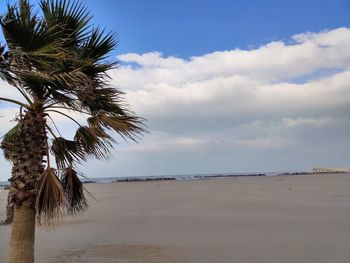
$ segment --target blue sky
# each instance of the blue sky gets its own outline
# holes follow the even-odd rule
[[[121,67],[110,72],[111,84],[126,92],[126,98],[136,113],[147,119],[150,132],[139,144],[121,141],[109,162],[92,161],[82,167],[85,174],[91,177],[202,173],[308,170],[315,166],[338,167],[349,167],[350,145],[350,86],[350,0],[290,1],[285,0],[263,1],[213,1],[181,0],[177,1],[135,0],[85,0],[86,5],[94,16],[93,22],[119,34],[120,44],[110,57],[121,61]],[[17,110],[8,104],[0,104],[0,135],[8,129]],[[68,137],[73,134],[74,126],[67,120],[60,118],[56,122]],[[10,166],[0,158],[0,182],[8,177]],[[0,96],[16,96],[8,85],[1,83]],[[4,1],[0,1],[0,7],[3,12]]]
[[[273,40],[286,39],[295,34],[307,31],[317,31],[350,25],[350,1],[344,0],[264,0],[256,0],[252,1],[242,0],[235,1],[229,0],[184,0],[174,1],[152,0],[131,0],[101,1],[86,0],[87,4],[94,14],[97,23],[117,31],[120,36],[120,53],[133,52],[142,53],[156,50],[161,51],[166,55],[174,55],[182,57],[188,57],[220,50],[228,50],[234,47],[244,48],[264,44]]]
[[[256,0],[252,1],[240,0],[181,0],[175,1],[153,0],[84,0],[94,17],[93,22],[119,34],[121,44],[114,54],[120,54],[130,52],[143,53],[153,51],[160,51],[166,55],[173,55],[183,57],[189,57],[221,50],[229,50],[233,47],[246,48],[252,48],[276,40],[287,39],[292,35],[303,32],[309,31],[313,32],[345,26],[350,26],[350,0]],[[6,1],[1,1],[0,8],[4,8]]]

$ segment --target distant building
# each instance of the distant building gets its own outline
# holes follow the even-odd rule
[[[313,168],[313,172],[318,173],[350,173],[350,168]]]

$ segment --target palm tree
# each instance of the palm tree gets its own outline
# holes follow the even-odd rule
[[[108,56],[116,45],[116,37],[111,33],[106,33],[98,27],[89,26],[91,16],[84,6],[77,1],[63,0],[42,0],[37,11],[32,7],[28,0],[19,0],[18,5],[8,5],[7,13],[0,18],[0,22],[7,45],[0,47],[0,78],[7,82],[23,96],[22,100],[0,97],[0,100],[17,105],[19,109],[16,124],[3,138],[2,147],[5,155],[12,163],[12,174],[10,179],[11,191],[10,201],[14,204],[14,214],[11,237],[10,263],[25,263],[34,261],[34,237],[36,220],[39,224],[52,225],[55,220],[65,214],[77,214],[87,208],[83,185],[76,170],[76,164],[85,161],[91,157],[100,158],[108,158],[114,142],[111,132],[116,132],[125,139],[137,140],[144,131],[143,120],[132,113],[123,99],[123,93],[109,84],[109,70],[117,65],[107,60]],[[54,119],[59,114],[72,121],[77,128],[74,138],[68,139],[61,135]],[[73,118],[72,112],[82,115],[79,119]],[[56,168],[51,164],[54,157]]]

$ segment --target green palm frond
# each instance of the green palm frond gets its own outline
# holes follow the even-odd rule
[[[41,0],[40,6],[44,15],[45,20],[47,23],[48,27],[55,27],[55,25],[59,24],[60,28],[58,32],[61,38],[67,39],[66,45],[78,45],[82,43],[86,38],[89,33],[89,28],[88,24],[92,17],[87,10],[87,9],[81,2],[68,0],[62,0],[58,1],[50,0]]]
[[[128,138],[133,140],[137,140],[142,133],[146,132],[145,127],[143,123],[143,119],[135,116],[123,115],[110,115],[106,112],[100,112],[95,116],[88,118],[88,122],[90,126],[95,127],[99,127],[111,130],[113,130],[123,137],[124,139]]]
[[[25,89],[35,94],[39,94],[43,97],[50,97],[54,99],[58,99],[54,97],[57,92],[64,92],[73,99],[76,98],[75,93],[75,88],[78,86],[87,86],[92,85],[90,82],[88,77],[82,72],[78,69],[68,72],[56,72],[52,73],[40,71],[23,70],[17,75],[25,85]]]
[[[57,166],[59,169],[63,169],[65,167],[69,166],[74,162],[78,162],[87,160],[86,159],[86,155],[84,151],[80,146],[78,142],[69,140],[67,140],[61,137],[58,137],[53,139],[51,147],[51,152],[54,156],[56,161]]]
[[[122,107],[123,101],[122,97],[123,93],[115,88],[109,87],[101,87],[93,88],[85,87],[77,91],[77,96],[82,106],[83,107],[90,111],[93,115],[97,114],[101,111],[110,112],[116,114],[124,115],[125,113]]]
[[[48,96],[48,101],[50,101],[52,103],[61,105],[64,108],[68,110],[75,110],[79,112],[82,108],[79,101],[77,100],[75,96],[66,92],[57,90],[50,90],[50,92]],[[49,105],[48,109],[52,108]]]
[[[110,149],[114,149],[112,143],[114,142],[112,138],[101,129],[97,127],[95,128],[83,126],[77,130],[74,138],[76,142],[78,142],[82,149],[90,156],[92,156],[98,159],[108,159],[110,153]]]
[[[71,214],[77,214],[84,211],[88,208],[88,204],[86,199],[84,195],[84,189],[83,184],[79,178],[78,174],[71,166],[64,169],[61,175],[61,183],[68,202],[68,212]]]
[[[18,141],[20,134],[21,128],[21,124],[19,123],[17,123],[14,127],[9,130],[3,137],[1,144],[1,149],[3,150],[4,156],[6,160],[11,161],[13,160],[13,155],[15,151],[16,144],[19,140]]]
[[[89,36],[89,37],[82,46],[81,49],[82,54],[82,58],[87,59],[92,59],[94,63],[95,62],[106,59],[108,54],[116,47],[117,43],[116,36],[111,32],[105,34],[104,31],[97,27],[97,28],[93,29]]]
[[[70,166],[74,163],[80,163],[84,161],[87,161],[88,157],[94,157],[98,159],[108,159],[110,153],[109,149],[113,148],[112,144],[114,141],[111,136],[110,136],[98,127],[92,128],[93,127],[80,126],[75,135],[74,140],[68,140],[61,137],[57,137],[53,139],[52,144],[50,149],[52,154],[55,158],[58,169],[63,169]]]
[[[0,23],[7,43],[10,49],[14,49],[18,48],[24,51],[24,52],[37,51],[46,46],[57,42],[57,36],[54,32],[53,28],[48,28],[43,21],[33,10],[33,8],[27,0],[19,0],[19,7],[15,5],[12,6],[8,5],[8,10],[7,14],[0,19]]]

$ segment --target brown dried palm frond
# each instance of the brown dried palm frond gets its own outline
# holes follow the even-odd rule
[[[88,203],[84,195],[84,190],[83,184],[79,178],[78,173],[71,166],[64,169],[61,175],[61,182],[68,204],[68,213],[71,214],[77,214],[84,211],[88,208]]]
[[[56,220],[58,220],[62,218],[66,204],[66,200],[62,186],[56,174],[55,169],[51,168],[47,168],[43,174],[40,177],[37,183],[36,211],[37,215],[38,222],[40,225],[53,226]]]
[[[52,140],[51,151],[51,152],[54,156],[57,164],[58,169],[62,169],[65,167],[69,166],[74,162],[78,162],[87,160],[86,159],[86,154],[84,150],[77,141],[74,141],[68,140],[62,137],[57,137]]]
[[[113,130],[121,135],[124,139],[128,138],[135,141],[146,131],[143,119],[135,116],[127,115],[110,115],[105,112],[100,112],[95,116],[88,118],[88,122],[91,127],[99,127],[108,129]]]

